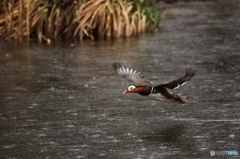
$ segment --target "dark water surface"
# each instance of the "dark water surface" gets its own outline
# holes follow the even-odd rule
[[[217,155],[218,152],[234,150],[240,153],[240,24],[240,0],[219,0],[211,1],[184,3],[174,5],[165,12],[161,27],[161,32],[146,34],[137,38],[121,39],[111,42],[101,41],[95,42],[89,41],[78,43],[65,42],[58,44],[47,45],[43,44],[20,45],[12,43],[0,42],[0,118],[1,136],[0,159],[57,158],[126,159],[191,158],[231,158],[240,156]],[[189,97],[190,104],[184,105],[169,102],[164,103],[135,94],[121,95],[128,83],[117,75],[112,68],[111,63],[115,61],[122,61],[142,72],[147,79],[157,82],[163,82],[177,78],[183,74],[186,67],[191,66],[196,67],[197,73],[193,80],[176,92],[181,92]],[[209,154],[210,150],[214,150],[217,154],[213,157]]]

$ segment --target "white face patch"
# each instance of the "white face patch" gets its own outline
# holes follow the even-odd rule
[[[128,86],[127,90],[129,91],[127,92],[130,92],[136,88],[137,87],[133,85],[129,85],[131,86]]]

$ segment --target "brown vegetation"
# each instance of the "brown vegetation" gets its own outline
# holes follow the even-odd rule
[[[141,33],[146,31],[155,29],[160,19],[160,15],[156,13],[156,9],[154,8],[148,3],[143,0],[60,0],[62,1],[54,0],[3,0],[0,4],[1,9],[0,12],[0,37],[8,40],[13,39],[21,41],[24,39],[30,40],[31,39],[38,39],[41,43],[43,40],[48,41],[65,38],[72,38],[82,40],[88,38],[92,39],[99,38],[113,38],[123,36],[129,36]]]

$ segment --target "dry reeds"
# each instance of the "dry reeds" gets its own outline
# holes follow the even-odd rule
[[[129,36],[138,34],[156,27],[160,19],[154,8],[150,5],[142,0],[84,0],[80,1],[74,0],[65,0],[61,1],[47,0],[3,0],[0,4],[2,9],[0,12],[0,37],[7,39],[15,39],[21,41],[24,39],[33,39],[37,38],[40,42],[44,40],[50,42],[48,41],[64,38],[73,38],[81,40],[88,38],[90,39],[101,38],[113,38],[123,36]]]

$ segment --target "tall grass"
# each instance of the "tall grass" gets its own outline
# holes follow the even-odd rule
[[[124,36],[128,37],[129,36],[139,34],[146,31],[150,31],[155,29],[160,20],[159,12],[148,2],[143,0],[65,0],[61,1],[55,0],[2,0],[0,3],[0,27],[0,37],[7,39],[15,39],[20,41],[24,40],[37,39],[41,42],[44,41],[49,41],[65,38],[72,38],[81,40],[86,39],[106,38],[106,39]]]

